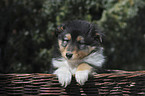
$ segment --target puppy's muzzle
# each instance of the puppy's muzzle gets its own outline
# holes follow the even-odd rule
[[[72,53],[66,53],[66,57],[69,59],[71,59],[73,55]]]

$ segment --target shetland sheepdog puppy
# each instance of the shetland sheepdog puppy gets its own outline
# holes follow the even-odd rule
[[[79,20],[75,20],[73,21],[69,21],[59,26],[57,30],[58,36],[57,45],[59,46],[55,48],[59,51],[58,55],[52,59],[52,63],[55,69],[54,74],[56,74],[61,85],[65,87],[70,84],[72,77],[74,76],[76,80],[80,85],[84,85],[85,83],[88,79],[89,75],[92,75],[95,71],[96,68],[100,68],[102,65],[105,59],[103,55],[103,49],[101,45],[102,41],[102,36],[103,34],[98,27],[94,24],[90,23],[86,21]]]

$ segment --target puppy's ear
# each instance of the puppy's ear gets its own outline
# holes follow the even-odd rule
[[[101,44],[102,42],[102,34],[100,33],[96,33],[95,35],[95,39],[98,39]]]
[[[58,37],[58,35],[64,31],[64,24],[62,24],[58,26],[55,31],[55,36]]]
[[[65,28],[63,23],[62,25],[58,26],[56,32],[57,30],[58,34],[64,31]]]

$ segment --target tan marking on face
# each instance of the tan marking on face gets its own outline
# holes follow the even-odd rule
[[[62,53],[64,51],[65,47],[62,46],[62,40],[58,40],[59,49]]]
[[[89,65],[85,63],[83,63],[78,66],[76,71],[81,71],[88,70],[92,70],[92,68],[94,68]]]
[[[73,58],[76,59],[81,59],[87,56],[89,54],[87,52],[81,51],[73,51]]]
[[[89,52],[93,51],[96,47],[97,46],[88,46]]]
[[[66,56],[68,45],[65,47],[62,46],[62,40],[58,40],[59,49],[61,54],[64,58],[68,58]]]
[[[101,34],[97,33],[95,35],[97,36]]]
[[[82,59],[90,54],[90,52],[91,52],[97,47],[93,47],[89,46],[84,50],[80,50],[76,48],[72,53],[73,53],[73,59]]]
[[[67,59],[66,55],[67,51],[65,49],[62,53],[61,51],[62,56]]]
[[[77,41],[80,41],[85,39],[81,36],[78,36],[77,39]]]
[[[71,34],[66,34],[65,37],[69,40],[71,40]]]
[[[68,47],[67,45],[62,53],[61,51],[61,53],[64,58],[68,58],[66,56],[66,53],[68,53],[67,49]]]

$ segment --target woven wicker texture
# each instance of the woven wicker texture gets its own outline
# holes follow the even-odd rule
[[[84,86],[80,86],[80,85],[76,83],[75,79],[73,79],[71,84],[66,88],[64,88],[59,84],[56,76],[51,74],[38,74],[40,73],[34,74],[0,74],[0,96],[45,96],[49,96],[53,95],[58,96],[81,96],[79,95],[86,96],[111,96],[113,95],[118,96],[136,96],[140,95],[141,96],[145,96],[145,71],[115,71],[112,73],[107,73],[97,74],[95,75],[86,82]]]

